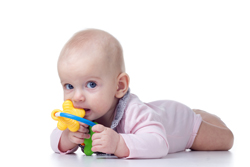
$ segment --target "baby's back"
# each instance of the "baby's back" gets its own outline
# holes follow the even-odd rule
[[[162,100],[160,101],[156,101],[144,104],[146,105],[153,109],[156,113],[160,115],[161,121],[166,130],[167,138],[169,145],[170,148],[169,153],[173,153],[175,152],[182,151],[191,147],[193,143],[195,137],[200,125],[201,121],[202,121],[200,115],[196,115],[190,108],[185,105],[175,101],[167,100]]]

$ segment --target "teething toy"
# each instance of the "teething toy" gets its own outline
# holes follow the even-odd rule
[[[70,131],[75,132],[79,129],[80,125],[78,124],[80,123],[75,120],[71,119],[62,117],[58,117],[61,116],[61,113],[71,114],[80,117],[84,117],[85,113],[86,112],[82,109],[77,109],[73,107],[73,103],[69,100],[67,100],[63,103],[62,108],[63,106],[63,111],[56,109],[52,111],[51,115],[54,120],[58,121],[57,127],[61,130],[64,130],[68,128]]]
[[[89,125],[90,137],[89,139],[85,139],[83,144],[81,145],[84,145],[84,153],[87,155],[92,155],[93,153],[91,149],[92,147],[92,141],[91,139],[93,134],[92,127],[93,126],[97,124],[98,123],[95,123],[83,118],[85,115],[85,110],[83,109],[74,108],[73,103],[69,100],[65,100],[62,106],[63,107],[63,111],[56,109],[52,111],[51,116],[54,120],[58,121],[57,125],[58,129],[63,130],[67,129],[67,127],[70,131],[75,132],[80,128],[80,126],[79,122],[82,122],[88,125]]]

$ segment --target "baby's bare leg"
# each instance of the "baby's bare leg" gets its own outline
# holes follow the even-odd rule
[[[232,148],[234,139],[233,133],[230,130],[220,118],[216,116],[201,110],[193,110],[196,114],[200,114],[203,120],[199,129],[198,133],[192,146],[191,149],[196,150],[204,151],[207,150],[228,150]]]
[[[193,110],[196,114],[200,114],[202,118],[202,120],[213,125],[218,126],[222,128],[227,128],[226,124],[217,116],[209,113],[205,111],[197,109],[193,109]]]

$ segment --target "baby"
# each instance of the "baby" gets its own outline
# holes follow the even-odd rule
[[[122,48],[118,40],[108,33],[101,30],[93,29],[88,29],[76,33],[65,45],[60,54],[58,61],[58,72],[64,92],[64,100],[68,99],[72,101],[75,108],[83,108],[86,112],[85,118],[99,123],[91,128],[95,133],[92,137],[92,151],[116,155],[117,157],[132,158],[159,158],[171,153],[182,151],[186,149],[199,150],[229,150],[233,145],[234,138],[232,133],[228,127],[216,116],[201,110],[192,110],[188,107],[180,103],[173,101],[165,100],[146,103],[141,102],[138,97],[130,92],[129,87],[129,76],[125,71],[125,67]],[[67,129],[62,131],[56,128],[51,135],[51,146],[54,151],[60,153],[71,153],[77,150],[79,144],[83,143],[84,139],[90,137],[87,124],[80,123],[80,129],[76,132],[72,132]]]

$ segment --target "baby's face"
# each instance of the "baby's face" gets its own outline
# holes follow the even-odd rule
[[[115,109],[117,98],[115,97],[117,86],[117,76],[113,69],[111,68],[107,59],[105,56],[100,56],[101,53],[75,53],[75,55],[71,55],[62,59],[58,63],[58,71],[64,93],[64,100],[68,99],[72,101],[75,108],[83,108],[86,112],[85,118],[91,120],[91,121],[96,120],[104,116],[108,113],[112,113]]]

